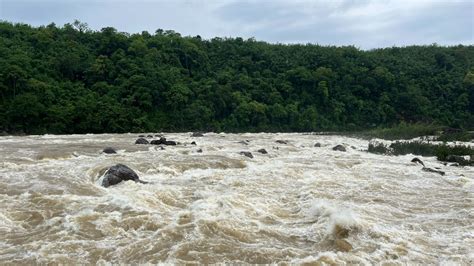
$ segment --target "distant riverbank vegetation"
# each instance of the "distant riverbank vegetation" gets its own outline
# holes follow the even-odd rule
[[[343,47],[323,46],[312,44],[272,44],[251,39],[233,38],[214,38],[206,41],[199,36],[182,36],[177,32],[160,30],[135,34],[123,33],[109,27],[94,32],[84,23],[77,21],[60,27],[53,24],[39,27],[0,21],[0,131],[34,134],[51,133],[86,133],[156,131],[189,131],[193,130],[237,132],[280,131],[351,131],[390,127],[399,128],[391,133],[382,129],[377,133],[403,135],[406,125],[415,124],[417,135],[421,133],[429,135],[439,128],[424,125],[439,125],[472,130],[474,126],[474,46],[461,45],[446,47],[436,45],[383,48],[365,51],[352,46]]]

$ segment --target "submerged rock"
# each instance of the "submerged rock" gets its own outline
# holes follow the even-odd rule
[[[151,135],[147,135],[147,138],[153,138],[153,136]]]
[[[346,150],[346,148],[342,145],[339,144],[332,148],[334,151],[340,151],[345,152]]]
[[[424,161],[422,161],[418,158],[416,157],[412,159],[411,162],[423,165],[424,166],[425,166],[423,162]]]
[[[351,230],[350,229],[337,224],[336,224],[333,230],[333,233],[335,237],[339,239],[340,238],[346,238],[348,237]]]
[[[140,135],[137,137],[142,138],[146,137],[144,136],[146,135]]]
[[[111,147],[107,147],[105,148],[104,148],[102,152],[106,154],[116,154],[117,152]]]
[[[253,158],[253,156],[251,152],[241,151],[240,154],[250,158]]]
[[[314,144],[314,147],[321,147],[321,143],[317,142],[319,143]]]
[[[197,153],[202,153],[204,151],[201,149],[199,149],[198,148]]]
[[[352,245],[347,241],[344,239],[336,239],[335,241],[335,245],[337,249],[337,250],[345,252],[349,252],[350,251],[353,249]]]
[[[190,145],[197,145],[195,141],[194,141],[190,143],[192,144]]]
[[[192,137],[202,137],[205,135],[203,133],[199,132],[193,132],[191,136]]]
[[[244,141],[239,141],[238,143],[245,145],[248,145],[248,142]]]
[[[445,175],[445,172],[438,170],[433,169],[431,168],[423,167],[422,170],[426,172],[430,172],[439,174],[443,176]]]
[[[276,143],[283,144],[288,144],[288,141],[284,140],[276,140]]]
[[[144,138],[140,138],[136,140],[135,143],[136,144],[149,144],[149,141]]]
[[[139,180],[139,176],[131,169],[127,166],[122,164],[116,164],[108,169],[105,173],[102,182],[101,186],[107,187],[121,183],[119,182],[130,180],[141,183],[148,183],[143,181]]]
[[[258,152],[262,154],[268,154],[268,153],[265,149],[261,148],[263,149],[259,149]]]

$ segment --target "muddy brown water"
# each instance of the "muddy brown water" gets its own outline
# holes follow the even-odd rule
[[[163,150],[151,145],[133,145],[138,134],[125,134],[0,137],[0,264],[27,264],[188,263],[255,263],[398,264],[415,263],[473,265],[474,258],[474,167],[451,167],[442,165],[433,157],[420,157],[428,167],[437,167],[446,172],[445,176],[421,171],[421,167],[410,162],[413,156],[385,156],[366,153],[368,141],[340,136],[293,134],[207,134],[203,137],[192,138],[190,133],[166,134],[166,138],[182,143]],[[128,181],[107,189],[99,186],[97,181],[103,169],[116,163],[123,163],[134,169],[147,184],[139,184]],[[115,147],[119,153],[110,155],[100,153],[107,146]],[[345,143],[348,152],[332,151],[332,146]],[[240,151],[251,151],[254,159],[240,155]],[[289,140],[288,144],[278,144],[275,140]],[[263,147],[269,154],[257,153]],[[318,141],[323,147],[313,147]]]

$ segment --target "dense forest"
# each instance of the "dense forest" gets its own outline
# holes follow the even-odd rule
[[[177,32],[158,29],[155,33],[127,34],[110,27],[95,32],[79,21],[59,27],[54,24],[38,27],[0,21],[0,131],[34,133],[81,133],[202,130],[220,132],[353,130],[415,122],[428,123],[473,129],[474,123],[474,45],[443,47],[437,45],[384,48],[365,51],[352,46],[343,47],[323,46],[312,44],[272,44],[251,39],[233,38],[214,38],[206,41],[199,36],[182,36]]]

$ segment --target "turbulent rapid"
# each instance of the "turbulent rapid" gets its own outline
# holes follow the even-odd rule
[[[0,264],[40,264],[173,263],[324,263],[330,264],[423,263],[472,265],[474,261],[474,167],[445,166],[432,157],[420,157],[428,167],[439,167],[446,175],[424,172],[419,165],[410,162],[414,156],[386,156],[366,153],[368,141],[349,137],[302,134],[206,134],[196,139],[189,133],[169,134],[165,136],[180,143],[175,146],[135,145],[137,134],[124,134],[6,137],[0,137]],[[106,168],[119,163],[126,165],[135,171],[146,184],[127,181],[105,189],[98,181]],[[115,147],[117,154],[100,153],[106,147]],[[332,146],[343,144],[348,151],[333,151]],[[252,152],[254,159],[241,155],[242,151]],[[256,152],[264,147],[268,154]],[[276,140],[287,140],[287,144],[277,143]]]

